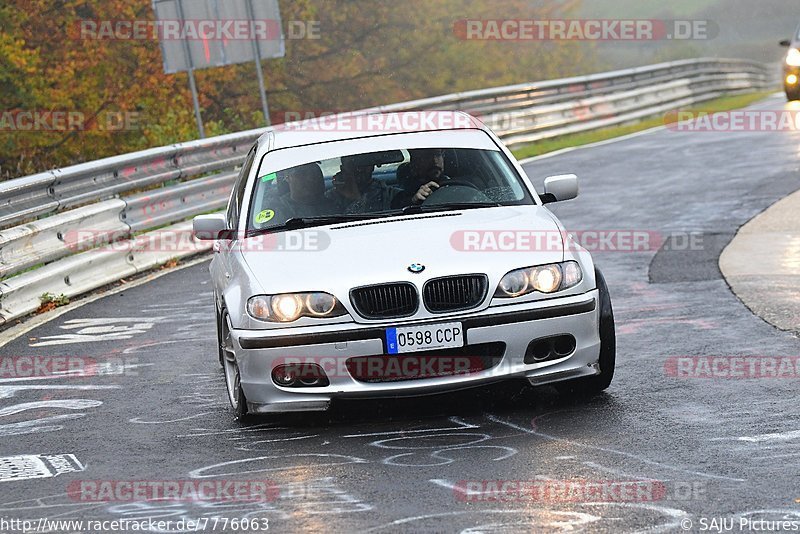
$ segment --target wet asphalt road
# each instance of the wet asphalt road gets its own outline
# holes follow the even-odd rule
[[[517,532],[659,532],[702,531],[704,518],[800,519],[800,416],[797,379],[724,380],[676,378],[664,373],[665,360],[677,356],[799,356],[800,341],[753,316],[730,291],[716,268],[717,255],[739,226],[785,194],[800,188],[798,135],[788,133],[681,133],[665,130],[529,163],[525,169],[538,184],[545,175],[575,171],[582,179],[579,199],[553,208],[570,230],[643,230],[665,234],[693,232],[702,236],[702,251],[597,252],[594,257],[609,282],[617,319],[618,360],[615,381],[605,394],[586,400],[564,398],[551,388],[529,389],[516,384],[412,400],[340,403],[328,414],[284,416],[243,427],[232,419],[216,354],[211,293],[205,262],[73,310],[0,349],[4,359],[26,356],[76,356],[126,364],[124,374],[0,381],[0,480],[0,519],[129,519],[153,517],[173,521],[202,518],[267,518],[272,531],[367,532]],[[280,487],[280,497],[267,503],[149,502],[91,502],[71,497],[68,492],[79,480],[193,480],[272,480]],[[497,501],[466,500],[454,487],[461,481],[535,479],[601,481],[646,481],[651,495],[614,502],[592,502],[579,498],[542,502],[523,497]],[[777,96],[756,107],[779,110],[787,105]],[[8,459],[20,455],[51,455],[47,469],[41,459]],[[206,531],[223,531],[223,523],[206,523]],[[243,532],[228,525],[224,532]]]

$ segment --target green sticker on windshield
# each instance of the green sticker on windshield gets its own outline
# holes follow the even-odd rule
[[[268,209],[262,211],[255,216],[255,222],[259,224],[268,222],[273,218],[275,214],[274,210]]]
[[[261,177],[261,181],[263,182],[267,182],[272,181],[277,179],[277,173],[272,173],[265,176]]]

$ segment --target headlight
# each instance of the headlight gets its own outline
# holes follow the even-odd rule
[[[299,318],[303,310],[303,304],[301,298],[297,295],[278,295],[272,297],[270,304],[271,310],[276,318],[282,322],[290,322]]]
[[[578,263],[574,261],[569,261],[557,264],[551,264],[520,269],[509,272],[502,278],[494,295],[495,298],[513,298],[536,291],[544,293],[552,293],[573,287],[582,281],[582,272]]]
[[[562,264],[563,279],[562,283],[565,289],[574,286],[581,282],[582,278],[582,272],[578,262],[570,261]]]
[[[248,314],[253,318],[264,321],[283,322],[292,322],[303,316],[326,318],[340,316],[347,313],[339,301],[331,294],[319,292],[304,293],[269,295],[260,295],[250,298],[247,303]]]
[[[336,298],[329,294],[325,293],[312,293],[307,295],[305,302],[306,309],[314,316],[325,316],[332,312],[337,303]]]
[[[562,277],[560,265],[549,265],[532,269],[530,276],[532,289],[545,293],[551,293],[556,291],[560,288]]]
[[[786,65],[796,67],[800,66],[800,51],[796,48],[791,48],[788,52],[786,59]]]
[[[518,296],[523,294],[528,290],[529,284],[528,275],[526,271],[522,270],[518,270],[507,274],[500,280],[499,288],[506,296]]]

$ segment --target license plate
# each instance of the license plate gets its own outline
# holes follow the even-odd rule
[[[456,323],[436,324],[410,327],[392,328],[386,329],[386,339],[387,353],[392,354],[450,348],[464,347],[464,336],[462,324],[456,321]]]

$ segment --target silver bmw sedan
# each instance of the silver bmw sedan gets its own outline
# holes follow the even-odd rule
[[[480,386],[502,380],[523,380],[534,386],[551,383],[568,392],[593,393],[609,387],[615,368],[614,320],[608,288],[590,255],[570,235],[545,204],[573,199],[579,192],[574,174],[546,178],[540,195],[505,145],[481,122],[465,113],[436,111],[325,117],[271,128],[253,145],[237,177],[225,212],[194,218],[195,237],[215,240],[210,272],[214,290],[219,356],[224,371],[229,399],[237,417],[264,413],[325,410],[337,399],[350,398],[414,396]]]

